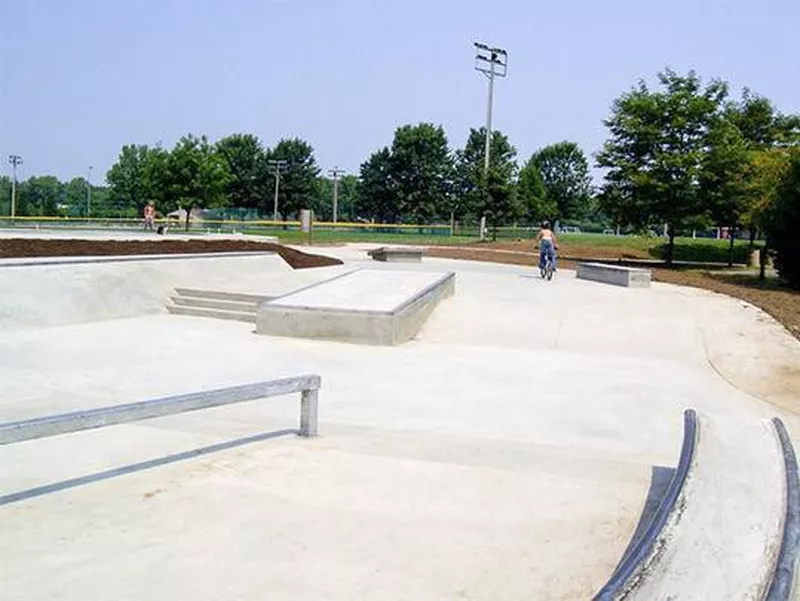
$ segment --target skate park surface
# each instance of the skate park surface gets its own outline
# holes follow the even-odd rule
[[[627,289],[574,279],[574,273],[560,270],[552,282],[542,281],[532,268],[427,258],[418,264],[375,263],[366,256],[369,244],[305,249],[343,259],[341,266],[294,271],[270,253],[98,263],[0,266],[0,422],[309,373],[321,375],[319,438],[303,439],[288,433],[297,423],[297,400],[275,398],[0,447],[0,497],[60,482],[65,486],[0,505],[0,597],[4,599],[588,599],[605,583],[628,545],[647,498],[655,468],[676,466],[682,435],[682,410],[691,406],[703,415],[715,442],[711,464],[743,471],[730,511],[744,515],[754,554],[699,598],[722,599],[744,581],[776,530],[777,501],[762,490],[779,486],[781,476],[762,424],[767,417],[780,416],[798,444],[800,344],[766,314],[742,301],[704,291],[655,283],[648,289]],[[168,314],[164,305],[171,286],[192,286],[275,297],[359,268],[456,274],[456,296],[442,300],[412,341],[391,347],[255,335],[253,324]],[[242,443],[109,478],[94,475],[226,442]],[[684,562],[715,561],[713,552]],[[737,544],[721,533],[716,546]]]

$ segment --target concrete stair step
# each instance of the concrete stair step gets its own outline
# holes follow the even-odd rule
[[[256,320],[256,312],[236,311],[208,308],[178,305],[167,303],[166,308],[172,314],[185,315],[246,322],[255,324]]]
[[[276,296],[229,292],[189,288],[175,288],[175,294],[182,297],[202,298],[240,302],[247,302],[257,304],[276,298]]]
[[[250,313],[256,314],[258,304],[247,301],[241,301],[221,300],[195,297],[171,296],[170,299],[173,304],[183,306],[190,307],[216,309]]]

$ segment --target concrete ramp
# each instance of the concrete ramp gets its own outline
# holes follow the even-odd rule
[[[213,289],[275,296],[273,291],[296,287],[288,278],[294,275],[291,268],[275,252],[255,253],[251,252],[195,255],[173,255],[26,259],[0,260],[0,331],[28,328],[82,323],[162,313],[166,313],[165,302],[175,287]]]
[[[452,273],[439,273],[365,269],[351,272],[305,288],[263,304],[259,308],[257,320],[257,333],[278,336],[315,338],[380,345],[396,345],[410,340],[425,322],[440,300],[454,294],[456,276]]]

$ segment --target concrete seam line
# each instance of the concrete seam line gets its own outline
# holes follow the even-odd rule
[[[798,482],[798,467],[796,455],[790,438],[785,426],[779,418],[775,417],[772,421],[773,426],[781,445],[784,462],[784,468],[786,481],[785,494],[785,510],[781,546],[765,601],[788,601],[793,591],[796,578],[796,572],[800,550],[800,482]]]
[[[313,283],[299,288],[278,296],[269,301],[270,304],[280,304],[274,302],[304,291],[306,291],[342,278],[362,270],[361,267],[332,277],[325,280]]]
[[[608,581],[598,593],[593,597],[593,601],[611,601],[618,598],[618,595],[627,593],[628,587],[635,583],[636,575],[645,565],[652,553],[657,541],[669,518],[675,509],[694,458],[699,428],[697,414],[694,409],[685,409],[684,414],[684,434],[678,466],[660,505],[642,536],[627,556],[617,567]]]

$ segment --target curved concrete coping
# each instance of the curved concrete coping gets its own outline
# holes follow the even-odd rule
[[[695,449],[689,454],[687,438],[692,438],[691,428],[687,428],[675,486],[671,488],[653,523],[629,557],[624,558],[611,580],[595,598],[605,600],[666,601],[671,599],[745,601],[765,599],[770,587],[789,589],[796,547],[792,538],[786,539],[786,528],[794,537],[795,521],[787,519],[787,473],[783,466],[787,455],[780,431],[772,421],[758,419],[746,420],[721,416],[711,419],[686,412],[686,422],[696,419],[694,431]],[[781,548],[787,549],[787,557],[781,565]]]
[[[661,503],[654,515],[649,525],[639,539],[622,559],[607,583],[594,597],[594,601],[610,601],[622,594],[635,582],[635,576],[644,566],[647,559],[652,553],[660,535],[670,515],[674,511],[691,466],[697,442],[698,426],[698,418],[694,409],[686,409],[684,413],[684,435],[678,465]]]
[[[778,418],[773,418],[773,425],[780,441],[783,454],[786,483],[786,507],[781,547],[773,576],[767,596],[765,601],[787,601],[793,596],[796,580],[796,574],[800,549],[800,483],[798,479],[798,466],[795,452],[787,431],[782,421]]]

